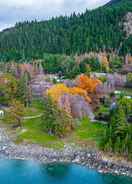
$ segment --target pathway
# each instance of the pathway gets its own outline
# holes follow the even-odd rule
[[[30,116],[23,117],[24,120],[33,119],[39,118],[42,117],[43,114],[38,114],[40,115]]]

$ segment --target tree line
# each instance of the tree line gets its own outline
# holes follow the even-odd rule
[[[74,13],[70,16],[62,16],[46,21],[37,22],[37,21],[18,23],[12,28],[6,30],[0,33],[0,60],[9,60],[13,59],[17,60],[24,59],[32,59],[43,58],[44,53],[51,53],[56,54],[56,53],[69,55],[76,54],[80,54],[92,51],[96,52],[103,51],[112,52],[114,51],[123,54],[132,52],[132,36],[126,37],[123,27],[123,18],[127,13],[132,11],[132,0],[122,0],[116,3],[104,6],[94,10],[86,10],[86,12],[81,14],[76,14]]]

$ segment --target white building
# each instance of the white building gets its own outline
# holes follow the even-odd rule
[[[0,117],[3,117],[4,115],[4,111],[2,110],[0,110]]]

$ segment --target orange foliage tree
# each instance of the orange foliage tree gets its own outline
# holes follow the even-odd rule
[[[92,93],[96,92],[96,88],[97,86],[102,84],[102,82],[100,80],[91,78],[86,75],[83,74],[79,76],[76,81],[77,81],[77,83],[78,87],[83,89],[87,91],[87,93]]]
[[[81,88],[77,87],[72,87],[74,88],[69,88],[70,92],[70,94],[75,95],[79,95],[84,97],[86,101],[89,101],[87,102],[91,103],[91,98],[87,95],[87,91]]]

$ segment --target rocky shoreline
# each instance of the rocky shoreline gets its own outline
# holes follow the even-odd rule
[[[13,159],[32,160],[38,161],[45,164],[50,163],[54,163],[58,162],[61,163],[74,163],[82,165],[91,168],[95,169],[99,172],[104,173],[109,173],[119,175],[123,175],[132,177],[132,166],[120,163],[114,163],[111,161],[104,159],[101,154],[95,151],[85,150],[73,148],[71,146],[67,146],[62,150],[56,150],[40,147],[42,146],[36,145],[11,145],[7,147],[3,146],[4,147],[0,149],[0,158]]]
[[[123,175],[132,177],[132,165],[130,162],[130,164],[120,161],[121,162],[113,161],[103,156],[102,153],[96,151],[92,151],[87,149],[78,148],[72,145],[65,145],[63,150],[56,150],[48,148],[45,148],[35,144],[26,144],[16,145],[10,141],[10,140],[5,133],[4,130],[0,129],[0,158],[3,159],[3,158],[8,159],[15,159],[30,160],[34,160],[45,164],[50,163],[57,163],[55,162],[64,163],[73,163],[78,164],[91,168],[95,169],[99,172],[104,173],[109,173],[119,175]]]

